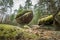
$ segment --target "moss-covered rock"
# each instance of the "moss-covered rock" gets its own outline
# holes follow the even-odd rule
[[[53,16],[51,15],[48,16],[40,19],[39,18],[38,23],[39,25],[44,24],[48,24],[53,23]]]
[[[24,10],[20,12],[19,12],[16,17],[16,19],[17,23],[22,24],[27,24],[31,21],[33,17],[33,13],[32,10]]]
[[[36,29],[30,28],[28,29],[22,28],[15,26],[4,24],[0,24],[0,40],[56,40],[54,39],[59,40],[60,40],[59,36],[60,38],[60,31],[55,31],[44,29]]]
[[[4,24],[0,24],[0,36],[9,37],[14,37],[18,35],[20,33],[17,31],[22,31],[20,30],[22,29],[16,26],[8,25]]]
[[[53,23],[53,15],[49,15],[49,16],[42,18],[39,19],[38,22],[39,25],[44,24],[49,24]],[[56,22],[57,20],[56,24],[59,24],[60,26],[60,11],[55,17]]]
[[[23,40],[28,39],[33,39],[37,38],[37,35],[36,35],[32,33],[26,32],[25,30],[27,29],[23,28],[22,28],[15,26],[4,24],[0,24],[0,39],[3,40],[16,40],[21,39],[19,40],[25,39]]]

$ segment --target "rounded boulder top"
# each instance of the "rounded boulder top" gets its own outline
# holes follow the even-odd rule
[[[28,24],[33,18],[33,11],[31,10],[23,10],[17,14],[16,19],[17,23],[22,24]]]

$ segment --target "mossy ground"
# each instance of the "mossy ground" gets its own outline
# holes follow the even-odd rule
[[[25,25],[24,28],[21,28],[17,26],[15,26],[4,24],[0,24],[0,40],[60,40],[60,31],[55,31],[50,29],[50,31],[48,28],[44,28],[44,25],[41,29],[41,27],[37,25],[32,26],[32,28],[28,27],[30,26]],[[48,26],[51,27],[53,26]],[[47,27],[46,25],[45,27]]]
[[[9,40],[7,39],[12,40],[13,39],[14,40],[21,39],[19,40],[24,39],[25,40],[25,38],[30,39],[34,39],[38,36],[32,33],[27,32],[26,33],[25,28],[21,28],[17,26],[15,26],[4,24],[0,24],[0,39],[3,40],[1,39],[6,40],[4,39]]]

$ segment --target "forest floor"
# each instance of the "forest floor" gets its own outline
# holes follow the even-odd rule
[[[33,38],[30,38],[22,39],[23,40],[60,40],[60,31],[53,31],[56,29],[52,26],[48,26],[50,27],[44,26],[33,25],[31,28],[26,28],[25,26],[25,31],[29,33],[32,33],[38,36],[32,39]],[[26,36],[27,36],[27,35],[26,34]],[[20,39],[20,40],[21,40],[21,39]]]
[[[1,35],[4,32],[3,36],[2,36],[2,40],[5,40],[6,39],[6,40],[60,40],[60,31],[55,31],[55,28],[53,26],[46,26],[44,25],[44,26],[41,25],[41,26],[38,26],[38,25],[33,25],[30,27],[26,25],[23,28],[20,28],[20,27],[17,28],[17,27],[14,27],[9,25],[4,25],[4,26],[2,26],[4,24],[0,25],[0,28],[2,28],[2,29],[0,29],[0,38],[1,38]],[[3,39],[4,38],[4,36],[7,36],[11,34],[11,36],[8,37],[7,39],[5,38],[5,39]],[[17,36],[16,36],[14,38],[12,37],[11,36],[13,36],[13,33],[14,35],[17,34]],[[7,29],[7,28],[9,28]],[[7,35],[7,34],[9,34]],[[5,27],[4,27],[5,26]],[[19,29],[18,28],[19,28]],[[2,29],[3,29],[3,30]],[[17,31],[17,32],[16,32]],[[1,39],[0,40],[1,40]]]

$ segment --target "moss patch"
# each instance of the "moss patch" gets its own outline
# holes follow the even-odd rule
[[[13,39],[13,40],[17,40],[18,39],[22,40],[23,37],[24,40],[27,39],[33,39],[37,38],[37,35],[36,35],[32,33],[27,32],[26,33],[25,28],[22,28],[15,26],[4,24],[0,24],[0,38],[1,40],[5,38],[6,39],[8,40],[12,40]],[[9,38],[9,39],[8,39],[6,38]],[[12,39],[11,39],[10,38],[12,38]]]
[[[19,27],[10,25],[2,24],[0,24],[0,36],[9,37],[14,37],[20,33],[17,31],[21,31],[21,29]]]

